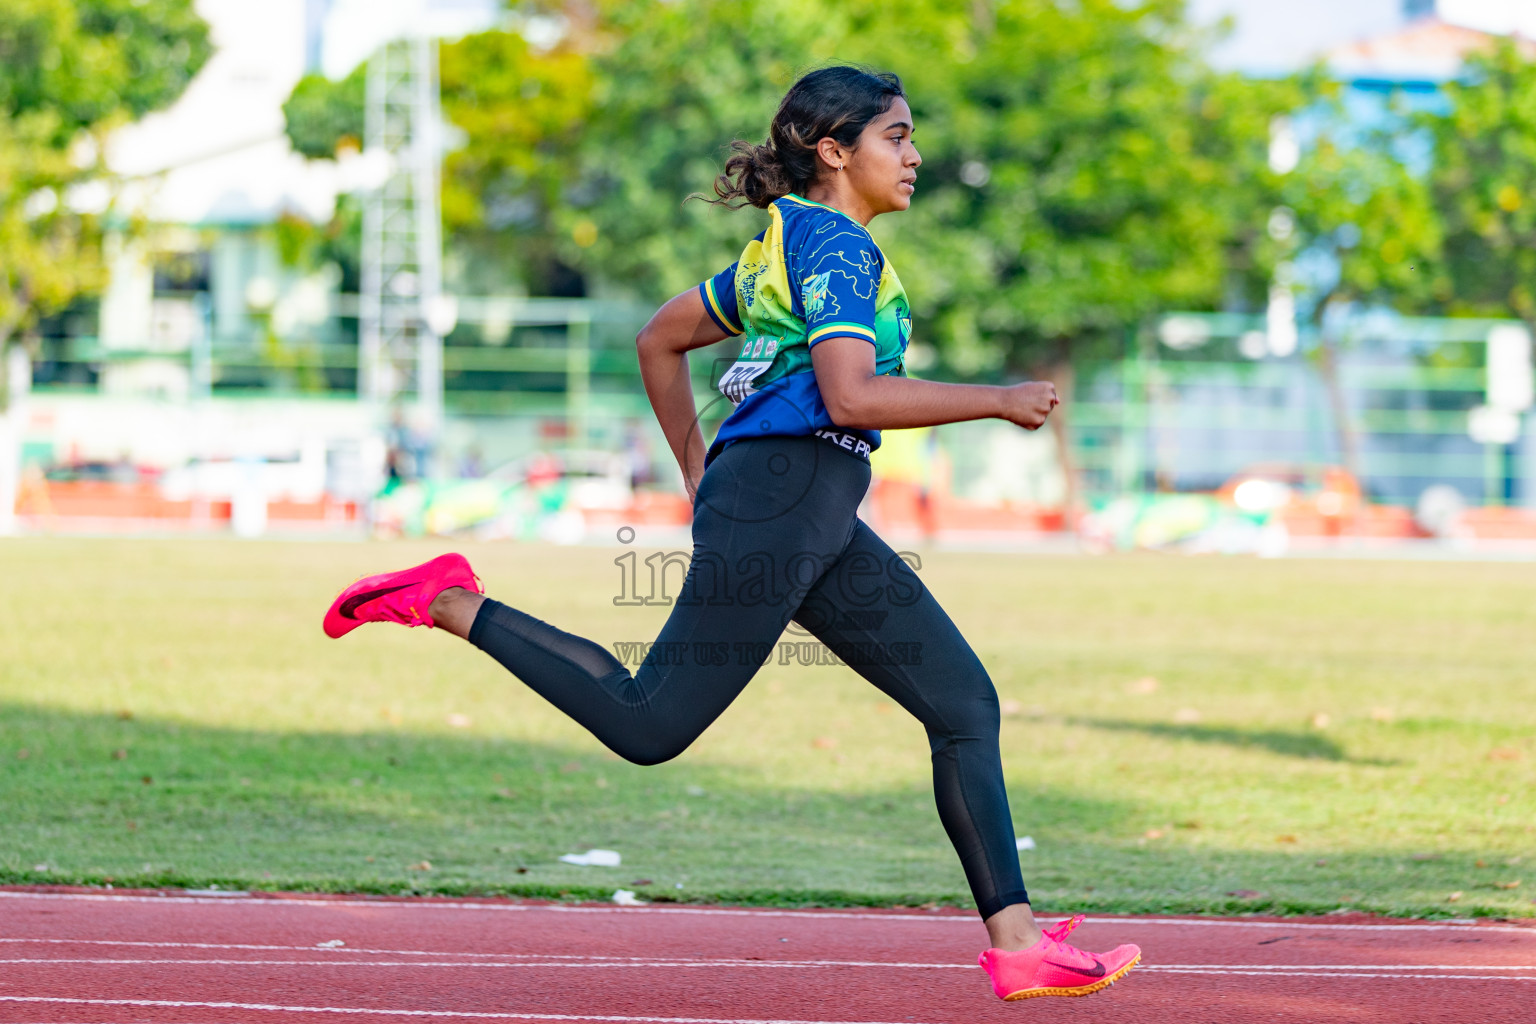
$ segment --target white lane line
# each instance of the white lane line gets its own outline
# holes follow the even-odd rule
[[[1218,970],[1233,970],[1252,972],[1300,970],[1359,971],[1400,971],[1404,970],[1423,971],[1515,971],[1536,973],[1536,965],[1476,965],[1472,964],[1450,965],[1406,964],[1281,964],[1261,965],[1239,964],[1231,965],[1209,964],[1159,964],[1155,965],[1142,965],[1151,969],[1168,971],[1183,970],[1199,971]]]
[[[399,899],[324,899],[301,897],[206,897],[171,895],[159,896],[95,893],[40,893],[0,891],[0,898],[134,903],[212,905],[227,907],[269,907],[423,909],[493,912],[580,914],[638,914],[723,917],[784,918],[811,920],[859,920],[879,922],[917,922],[974,925],[978,919],[968,914],[877,913],[846,911],[804,911],[746,908],[577,906],[498,904],[445,900],[439,901]],[[1411,921],[1400,924],[1361,924],[1190,918],[1142,918],[1092,914],[1084,924],[1148,926],[1290,929],[1306,931],[1392,931],[1415,930],[1519,934],[1536,939],[1536,927],[1481,924],[1472,920],[1436,922]],[[1050,918],[1070,915],[1042,912],[1039,916]]]
[[[0,937],[0,945],[99,946],[145,949],[201,950],[300,953],[329,959],[301,961],[311,965],[346,964],[358,961],[337,959],[344,956],[380,956],[426,958],[472,958],[454,965],[471,966],[493,961],[536,962],[549,966],[560,966],[560,960],[582,964],[625,966],[704,965],[721,966],[879,967],[925,969],[971,969],[974,965],[968,962],[954,963],[814,959],[770,960],[742,958],[652,957],[575,954],[408,950],[362,947],[126,940],[76,939],[49,937]],[[1528,965],[1322,964],[1237,964],[1233,965],[1187,964],[1156,965],[1159,970],[1197,970],[1236,969],[1256,971],[1298,969],[1347,970],[1460,970],[1536,972],[1536,962]],[[0,963],[97,962],[87,959],[72,961],[51,958],[9,959]],[[196,963],[202,960],[142,960],[146,963]],[[273,961],[230,960],[230,963],[277,963]],[[113,963],[140,962],[105,958],[98,962]],[[400,961],[389,961],[386,965],[408,965]]]
[[[944,964],[874,961],[813,960],[756,960],[745,958],[720,958],[705,960],[693,957],[647,957],[586,954],[520,953],[497,953],[450,951],[399,950],[392,949],[279,945],[200,943],[186,942],[0,937],[0,944],[37,944],[71,946],[88,945],[139,948],[229,950],[302,953],[318,956],[362,955],[410,957],[458,957],[525,961],[529,960],[631,963],[641,965],[660,962],[727,964],[795,964],[813,966],[970,967],[970,963]],[[341,960],[314,960],[314,964],[347,963]],[[179,961],[155,960],[146,962],[170,963]],[[239,960],[235,963],[252,963],[257,961]],[[473,962],[462,965],[476,966]]]
[[[780,961],[764,960],[646,959],[634,958],[625,962],[585,961],[576,958],[555,960],[541,958],[511,962],[461,961],[329,961],[305,960],[180,959],[78,958],[2,958],[0,965],[191,966],[236,966],[346,968],[366,967],[379,968],[456,968],[497,969],[516,968],[563,969],[740,968],[839,968],[960,969],[974,971],[980,969],[975,964],[960,964],[836,961]]]
[[[89,958],[0,958],[2,965],[191,966],[360,968],[595,969],[711,968],[716,969],[764,968],[775,969],[870,968],[902,969],[977,970],[976,965],[948,963],[847,961],[787,961],[734,959],[636,958],[584,960],[579,958],[518,960],[514,962],[393,960],[383,961]],[[1462,971],[1523,973],[1489,973],[1490,977],[1518,980],[1536,980],[1536,965],[1304,964],[1253,965],[1239,964],[1140,964],[1141,970],[1171,973],[1228,973],[1251,976],[1322,973],[1335,976],[1403,976],[1404,971],[1427,977],[1447,977],[1433,972]]]
[[[1216,976],[1232,976],[1254,978],[1292,976],[1331,977],[1362,979],[1465,980],[1496,981],[1536,981],[1536,976],[1480,974],[1463,975],[1415,973],[1413,968],[1389,972],[1330,971],[1304,970],[1277,970],[1260,972],[1238,969],[1180,969],[1160,968],[1154,965],[1143,965],[1141,969],[1156,973]]]
[[[396,1009],[318,1006],[294,1006],[274,1004],[175,1000],[112,999],[0,995],[0,1002],[103,1006],[124,1006],[162,1008],[227,1009],[295,1013],[375,1015],[413,1017],[582,1022],[586,1021],[615,1022],[622,1024],[895,1024],[895,1022],[864,1021],[858,1022],[815,1020],[673,1017],[593,1014],[562,1014]]]

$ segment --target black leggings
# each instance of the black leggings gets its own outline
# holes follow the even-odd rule
[[[776,643],[792,619],[922,722],[929,736],[937,807],[983,918],[1028,899],[1022,880],[999,754],[999,705],[991,680],[975,653],[913,570],[855,514],[871,478],[869,463],[815,437],[762,437],[736,441],[712,460],[695,499],[692,559],[670,617],[634,675],[603,647],[490,599],[480,609],[467,638],[621,756],[640,765],[658,764],[679,755],[724,711],[776,649]]]

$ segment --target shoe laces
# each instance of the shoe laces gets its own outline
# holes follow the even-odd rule
[[[1064,943],[1067,936],[1074,928],[1085,920],[1085,915],[1079,914],[1061,922],[1053,928],[1043,930],[1044,935],[1057,943]]]
[[[1090,960],[1096,960],[1092,955],[1067,943],[1066,938],[1075,928],[1085,920],[1085,915],[1078,914],[1052,928],[1043,930],[1044,937],[1060,950],[1063,955]]]

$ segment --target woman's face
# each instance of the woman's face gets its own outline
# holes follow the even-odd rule
[[[912,142],[912,114],[906,99],[896,97],[888,110],[871,121],[860,135],[857,146],[849,155],[842,172],[851,188],[869,207],[872,215],[905,210],[909,207],[921,158]]]

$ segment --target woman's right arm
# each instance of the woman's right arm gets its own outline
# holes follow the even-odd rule
[[[657,311],[637,336],[636,341],[640,371],[649,400],[683,474],[691,502],[704,471],[705,446],[699,426],[686,352],[713,344],[729,336],[706,311],[697,287],[673,297]]]

